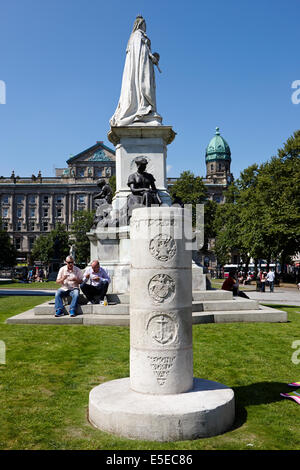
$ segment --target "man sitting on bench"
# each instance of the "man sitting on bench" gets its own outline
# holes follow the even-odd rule
[[[88,300],[88,304],[94,304],[98,303],[103,306],[104,302],[104,298],[107,292],[109,284],[111,281],[110,277],[108,273],[105,269],[101,267],[98,260],[94,260],[91,264],[91,266],[87,267],[84,273],[83,282],[80,286],[82,291]],[[99,301],[96,299],[99,298]]]

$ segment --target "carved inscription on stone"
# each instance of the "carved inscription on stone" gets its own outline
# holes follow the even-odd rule
[[[150,296],[156,304],[167,302],[173,298],[175,294],[175,283],[173,279],[169,275],[163,274],[158,274],[153,276],[150,281],[148,285],[148,291]]]
[[[147,355],[152,369],[159,385],[164,385],[166,381],[168,375],[171,369],[176,358],[176,355],[168,356]]]
[[[176,252],[176,244],[174,239],[170,236],[166,234],[158,234],[150,241],[149,248],[150,252],[154,258],[160,261],[167,261],[173,258]]]
[[[174,219],[140,219],[136,220],[132,217],[131,222],[136,227],[134,228],[138,229],[142,226],[149,227],[177,227],[178,225],[178,221]]]
[[[172,314],[155,313],[149,320],[146,328],[147,332],[153,343],[163,345],[169,345],[177,340],[178,328],[178,324],[175,318],[172,318]]]

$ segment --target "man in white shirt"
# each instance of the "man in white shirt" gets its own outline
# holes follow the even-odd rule
[[[102,306],[104,303],[104,298],[107,292],[109,284],[111,281],[110,277],[108,273],[104,268],[100,267],[100,264],[98,260],[94,260],[91,264],[91,266],[87,267],[84,273],[83,282],[80,287],[82,291],[87,298],[89,304],[93,304],[97,303],[96,298],[98,297],[100,298],[99,302]]]
[[[274,285],[275,275],[274,271],[270,268],[266,278],[266,282],[267,280],[269,283],[270,288],[270,292],[274,292]]]
[[[74,266],[74,260],[72,256],[68,256],[66,259],[66,265],[60,268],[56,281],[57,283],[61,284],[61,286],[56,293],[55,298],[55,317],[59,317],[64,316],[64,308],[62,298],[70,295],[72,299],[70,307],[70,316],[75,318],[76,314],[76,310],[79,296],[79,286],[83,279],[81,270],[78,267]]]

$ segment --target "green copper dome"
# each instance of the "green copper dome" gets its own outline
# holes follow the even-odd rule
[[[206,149],[206,162],[207,162],[219,160],[225,161],[224,160],[231,162],[231,153],[229,145],[221,135],[218,127],[216,127],[216,131],[215,135],[211,140]]]

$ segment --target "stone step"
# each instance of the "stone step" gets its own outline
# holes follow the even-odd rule
[[[105,306],[101,305],[78,305],[76,312],[77,314],[94,315],[129,315],[129,305],[124,303],[118,304]],[[54,316],[55,313],[54,304],[53,302],[46,302],[46,303],[36,306],[34,310],[35,315],[39,316],[44,315]],[[65,309],[68,313],[70,307],[66,305]]]
[[[129,292],[128,294],[122,293],[123,294],[114,293],[110,293],[112,294],[107,294],[107,299],[109,303],[112,302],[129,304],[130,300],[130,296]]]
[[[97,314],[80,314],[73,319],[68,315],[57,318],[53,316],[53,310],[51,315],[36,315],[33,309],[14,316],[5,321],[9,324],[35,324],[70,325],[70,324],[114,326],[129,326],[130,322],[129,314],[120,315],[118,314],[105,314],[101,315]],[[218,311],[204,312],[193,312],[192,321],[193,325],[209,323],[260,322],[287,322],[288,318],[286,312],[266,306],[261,306],[256,310],[247,310],[222,312]]]
[[[235,298],[231,300],[219,300],[193,301],[192,306],[193,312],[228,311],[247,310],[254,310],[259,308],[259,304],[257,300]],[[78,305],[77,310],[77,314],[104,315],[128,315],[130,311],[129,304],[123,303],[118,303],[106,306],[95,304],[97,305]],[[34,307],[34,311],[36,315],[54,315],[54,300]],[[64,307],[68,313],[69,310],[69,306]]]
[[[193,291],[192,296],[193,300],[196,301],[200,301],[219,300],[232,300],[233,296],[232,292],[223,290],[207,290],[205,291]]]
[[[238,298],[234,298],[231,300],[223,300],[217,301],[219,300],[205,301],[193,301],[193,312],[225,311],[251,310],[255,310],[259,308],[259,304],[257,300],[246,299]]]
[[[260,309],[250,310],[234,311],[222,312],[218,311],[204,312],[193,312],[193,316],[192,321],[193,324],[214,323],[254,322],[265,322],[269,323],[278,322],[287,322],[288,318],[287,313],[284,311],[264,306],[260,306]]]
[[[129,326],[130,324],[130,320],[129,315],[111,315],[107,314],[105,315],[84,315],[83,318],[83,325],[93,325],[114,326]]]

